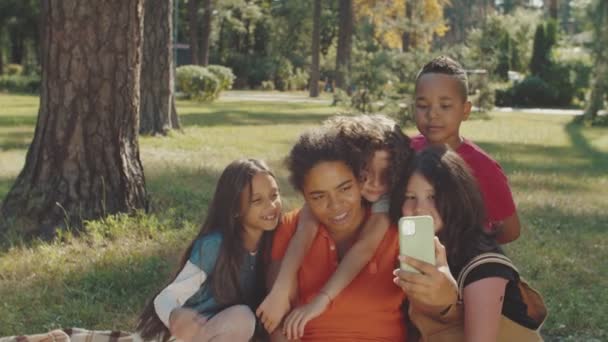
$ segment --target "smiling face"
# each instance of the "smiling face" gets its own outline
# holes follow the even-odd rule
[[[389,170],[391,162],[390,153],[385,149],[375,151],[370,161],[366,167],[361,173],[362,184],[361,187],[361,195],[370,202],[375,202],[384,194],[388,192],[389,188]]]
[[[344,236],[356,231],[364,219],[364,212],[361,200],[361,194],[358,181],[351,169],[343,161],[321,161],[311,168],[305,176],[302,191],[303,195],[313,214],[334,236]]]
[[[241,194],[241,211],[240,215],[244,229],[253,235],[257,235],[263,232],[272,230],[277,227],[281,212],[282,206],[278,186],[276,180],[269,174],[265,172],[258,172],[252,179],[250,187],[246,187]]]
[[[456,78],[450,75],[435,73],[429,73],[421,76],[418,80],[416,85],[415,102],[415,111],[414,116],[418,130],[424,135],[430,144],[448,144],[452,149],[456,149],[460,145],[461,141],[459,133],[460,124],[468,118],[471,110],[471,103],[463,98],[460,83]]]
[[[424,176],[417,172],[413,173],[408,182],[405,192],[405,199],[402,206],[402,216],[413,216],[428,215],[433,218],[435,229],[435,233],[439,232],[443,227],[443,221],[436,207],[435,198],[435,189]]]

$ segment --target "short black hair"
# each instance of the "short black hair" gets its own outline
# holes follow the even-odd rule
[[[421,77],[427,74],[441,74],[451,76],[458,81],[461,95],[464,101],[468,101],[468,78],[465,69],[456,61],[446,56],[440,56],[435,58],[423,66],[416,78],[416,88]]]
[[[291,150],[285,161],[286,166],[290,173],[289,180],[293,187],[299,191],[303,190],[304,179],[310,170],[319,163],[329,161],[340,161],[345,163],[351,170],[356,178],[359,179],[362,161],[356,155],[356,153],[348,148],[348,144],[340,137],[337,130],[327,127],[319,127],[301,134]]]

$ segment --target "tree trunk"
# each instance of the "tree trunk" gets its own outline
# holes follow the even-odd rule
[[[198,14],[199,0],[188,0],[189,7],[188,11],[189,19],[190,47],[191,57],[191,64],[195,65],[199,65],[199,58],[198,35],[199,24],[198,21]]]
[[[200,61],[201,65],[206,66],[209,64],[210,37],[212,29],[212,17],[213,7],[212,0],[203,0],[203,7],[204,11],[203,16],[201,43],[201,57]]]
[[[174,79],[172,39],[172,24],[173,8],[171,0],[145,0],[144,11],[144,35],[141,74],[141,89],[140,122],[139,133],[144,134],[160,134],[165,135],[172,129],[180,129],[179,121],[173,122],[174,98],[173,89]]]
[[[314,0],[313,21],[312,46],[312,57],[311,74],[309,89],[309,93],[310,97],[319,97],[319,81],[320,77],[319,73],[320,55],[320,36],[321,14],[321,0]]]
[[[408,26],[409,28],[405,30],[402,36],[402,51],[405,52],[410,51],[413,45],[413,37],[415,36],[414,21],[413,13],[414,13],[415,0],[411,0],[406,2],[405,9],[405,16],[407,20]]]
[[[608,13],[608,4],[598,0],[594,14],[596,17],[594,20],[595,28],[594,67],[593,78],[591,86],[591,95],[584,114],[584,119],[588,121],[594,120],[597,116],[598,112],[602,109],[605,95],[608,90]]]
[[[120,212],[130,212],[148,207],[143,168],[140,160],[137,131],[138,123],[140,70],[143,20],[143,0],[104,0],[88,1],[66,0],[43,0],[42,4],[45,27],[43,40],[44,48],[40,107],[33,141],[29,148],[24,167],[0,208],[0,232],[10,228],[30,234],[52,234],[58,226],[79,227],[84,221]]]
[[[352,45],[353,21],[353,7],[352,0],[339,0],[339,24],[338,43],[336,59],[336,87],[344,89],[348,86],[348,82],[350,69],[350,61]]]
[[[548,10],[549,15],[551,19],[558,20],[558,0],[545,0],[544,3],[544,5]]]
[[[17,28],[13,27],[9,32],[10,39],[11,43],[11,54],[10,63],[15,64],[23,64],[23,59],[25,46],[24,37],[23,33]]]

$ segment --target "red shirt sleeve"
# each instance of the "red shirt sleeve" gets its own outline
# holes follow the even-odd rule
[[[493,160],[480,163],[478,170],[474,172],[478,182],[485,204],[488,218],[488,223],[500,222],[511,216],[515,213],[516,209],[507,178],[499,164]]]
[[[272,261],[276,261],[281,260],[286,252],[288,246],[291,239],[295,233],[297,226],[298,219],[299,215],[299,210],[295,210],[285,214],[283,216],[280,223],[275,232],[272,246],[272,250],[271,257]]]

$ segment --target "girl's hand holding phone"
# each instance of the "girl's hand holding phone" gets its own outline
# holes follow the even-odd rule
[[[442,311],[457,302],[457,284],[450,272],[446,256],[445,247],[440,243],[438,238],[434,236],[436,266],[407,256],[399,256],[399,260],[406,263],[419,271],[421,273],[414,273],[401,269],[397,269],[393,272],[395,276],[394,281],[396,285],[400,286],[407,295],[409,300],[415,305],[427,311]]]

